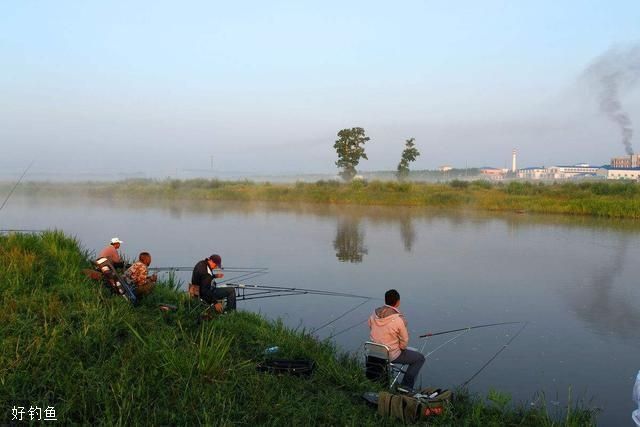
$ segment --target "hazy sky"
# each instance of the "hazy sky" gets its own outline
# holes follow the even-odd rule
[[[593,95],[577,81],[587,65],[612,46],[623,46],[640,41],[640,1],[634,0],[430,1],[188,1],[55,1],[3,0],[0,7],[0,171],[19,171],[35,157],[34,171],[128,171],[164,175],[187,169],[208,169],[214,155],[214,170],[260,173],[334,172],[336,132],[343,127],[362,126],[371,138],[368,161],[361,163],[361,170],[395,169],[406,137],[415,137],[422,155],[412,167],[418,169],[447,164],[458,166],[509,166],[511,149],[517,147],[521,166],[583,162],[606,164],[611,156],[625,154],[618,129],[599,112]],[[632,120],[640,127],[640,89],[632,88],[621,93],[621,102]],[[640,129],[633,141],[640,152]]]

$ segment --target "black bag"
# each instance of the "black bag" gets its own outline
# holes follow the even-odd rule
[[[267,372],[277,374],[285,374],[297,376],[309,376],[312,374],[315,367],[315,362],[311,360],[297,359],[298,360],[278,359],[270,359],[257,364],[257,370],[261,372]]]
[[[372,356],[367,356],[365,366],[365,374],[368,379],[386,384],[389,382],[388,362],[387,360]]]

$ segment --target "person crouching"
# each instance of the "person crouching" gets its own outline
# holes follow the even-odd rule
[[[216,268],[222,269],[222,261],[220,255],[214,254],[207,258],[198,262],[195,266],[193,271],[191,283],[199,288],[199,294],[201,299],[210,304],[214,304],[214,309],[219,313],[223,313],[223,305],[215,301],[226,298],[226,306],[228,311],[232,311],[236,309],[236,298],[235,289],[231,287],[217,287],[214,279],[223,277],[223,273],[213,273]]]
[[[148,268],[151,263],[151,255],[147,252],[141,252],[139,255],[138,260],[126,270],[125,275],[126,280],[135,286],[135,292],[138,297],[146,296],[152,292],[157,282],[157,275],[155,274],[148,276]]]

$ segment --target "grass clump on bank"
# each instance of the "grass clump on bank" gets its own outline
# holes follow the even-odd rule
[[[114,183],[56,184],[26,184],[26,190],[37,194],[56,193],[77,193],[97,197],[133,198],[137,200],[155,198],[187,200],[216,200],[294,202],[333,204],[388,205],[420,206],[453,209],[471,209],[489,211],[504,211],[591,216],[607,218],[640,219],[640,185],[633,182],[615,182],[605,181],[574,183],[555,183],[549,184],[515,181],[505,184],[492,184],[486,181],[467,181],[455,180],[448,183],[429,183],[357,180],[350,183],[343,183],[336,181],[319,181],[315,183],[276,184],[245,181],[227,181],[199,179],[183,180],[168,179],[163,181],[147,180],[130,180]]]
[[[362,392],[380,388],[365,379],[357,359],[339,352],[329,343],[289,329],[279,322],[268,322],[256,314],[245,312],[232,313],[201,324],[197,321],[201,308],[192,302],[171,283],[160,283],[154,293],[135,308],[122,298],[113,296],[81,274],[88,262],[78,243],[59,232],[47,232],[40,235],[0,234],[0,392],[0,423],[10,422],[11,407],[54,406],[58,421],[66,423],[121,425],[267,424],[272,425],[379,425],[395,423],[380,418],[359,399]],[[512,409],[508,404],[462,395],[442,417],[432,419],[435,425],[585,425],[594,422],[592,412],[579,409],[557,423],[542,409]],[[308,379],[259,373],[254,369],[263,349],[278,344],[284,357],[312,358],[317,364],[316,372]],[[180,308],[177,312],[164,314],[156,308],[159,302],[174,303]]]

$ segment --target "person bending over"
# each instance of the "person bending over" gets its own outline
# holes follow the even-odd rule
[[[193,271],[191,283],[199,288],[200,298],[210,304],[214,304],[214,308],[218,313],[222,313],[223,309],[222,304],[216,302],[216,300],[226,298],[227,302],[227,308],[230,312],[236,309],[236,300],[235,289],[231,287],[226,288],[221,288],[216,286],[215,278],[221,278],[225,275],[221,273],[213,273],[216,268],[222,269],[222,261],[220,255],[214,254],[207,258],[198,262],[195,266]]]
[[[402,380],[401,385],[412,390],[416,379],[425,361],[424,355],[417,350],[408,348],[409,336],[407,328],[407,323],[403,314],[399,311],[400,303],[400,295],[396,289],[390,289],[385,294],[385,305],[381,307],[376,308],[373,314],[369,317],[368,322],[370,329],[370,340],[377,343],[386,345],[389,348],[390,358],[393,363],[408,365],[407,369]]]
[[[120,269],[124,268],[124,262],[119,254],[118,250],[123,242],[117,237],[111,238],[110,244],[101,250],[98,256],[98,259],[103,258],[103,257],[109,259],[115,268]]]

